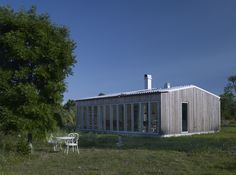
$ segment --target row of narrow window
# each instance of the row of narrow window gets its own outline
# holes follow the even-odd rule
[[[158,119],[158,102],[154,102],[149,105],[146,103],[142,103],[141,105],[137,104],[133,104],[133,109],[131,104],[125,104],[125,111],[123,104],[118,105],[93,106],[95,107],[89,106],[83,106],[79,107],[79,127],[82,129],[106,130],[109,131],[123,131],[146,132],[158,132],[158,128],[159,124]],[[149,120],[150,118],[150,129],[148,126]],[[148,111],[150,107],[150,117],[148,116],[149,112]],[[125,115],[126,113],[126,122],[125,119]],[[133,114],[133,120],[132,117],[132,112]],[[132,119],[133,121],[133,127],[132,124]]]

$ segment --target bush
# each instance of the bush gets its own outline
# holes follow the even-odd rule
[[[7,134],[9,135],[5,135],[2,133],[0,133],[0,148],[1,152],[15,152],[16,150],[16,146],[17,140],[16,142],[16,137],[13,135]]]
[[[96,134],[95,134],[91,132],[88,133],[81,136],[79,141],[79,145],[83,147],[93,147],[97,145],[97,141]]]
[[[26,140],[20,137],[19,137],[16,148],[17,153],[19,153],[21,155],[29,155],[31,151],[30,147],[29,146],[29,145]]]

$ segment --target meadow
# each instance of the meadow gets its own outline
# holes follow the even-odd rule
[[[183,175],[198,174],[211,175],[220,174],[224,175],[231,174],[236,174],[236,124],[230,124],[230,125],[222,127],[220,133],[166,138],[133,136],[122,136],[123,146],[117,148],[118,135],[86,133],[80,133],[80,154],[74,153],[71,150],[68,155],[62,152],[54,152],[51,146],[42,141],[35,141],[33,154],[27,156],[23,156],[11,151],[1,150],[0,155],[0,175],[28,175],[64,174],[77,174],[81,175],[86,174],[118,175],[135,174],[143,174]]]

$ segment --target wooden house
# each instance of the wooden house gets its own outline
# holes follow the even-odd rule
[[[200,133],[206,133],[219,131],[220,127],[220,97],[214,94],[194,85],[171,87],[168,82],[163,89],[151,88],[152,79],[151,75],[144,75],[145,83],[145,89],[141,90],[104,95],[81,99],[76,101],[77,107],[77,122],[76,126],[78,130],[85,131],[90,131],[107,133],[128,134],[141,134],[167,136],[171,136],[186,135]]]

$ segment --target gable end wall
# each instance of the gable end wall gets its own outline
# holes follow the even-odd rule
[[[196,133],[201,132],[218,131],[220,128],[220,99],[208,93],[197,88],[191,88],[187,89],[165,93],[161,93],[161,133],[165,135],[166,134],[182,134],[182,103],[187,101],[188,105],[188,133]]]

